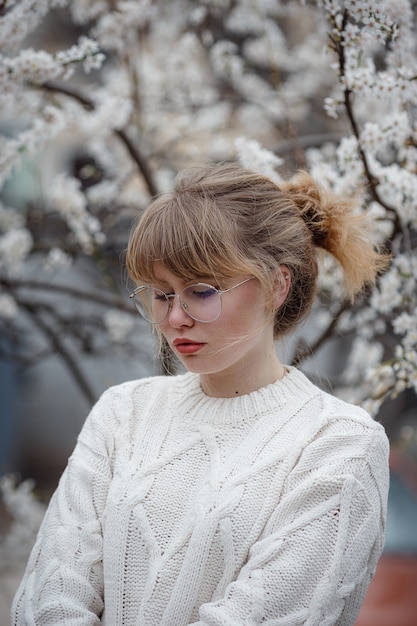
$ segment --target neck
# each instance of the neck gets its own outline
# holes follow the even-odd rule
[[[200,375],[200,381],[201,387],[204,393],[209,396],[223,398],[229,398],[244,395],[250,393],[275,382],[285,376],[286,372],[286,368],[281,362],[275,352],[267,362],[264,361],[262,368],[247,368],[243,367],[238,371],[203,374]]]

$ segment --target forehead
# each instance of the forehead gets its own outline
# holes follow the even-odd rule
[[[174,285],[175,284],[185,284],[186,279],[178,274],[172,271],[165,265],[160,261],[155,261],[152,266],[152,273],[155,281],[162,284]]]

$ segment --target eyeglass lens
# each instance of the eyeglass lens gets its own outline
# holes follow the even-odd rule
[[[185,288],[178,296],[180,299],[181,305],[188,315],[197,321],[206,322],[214,321],[220,315],[221,309],[221,296],[219,291],[208,284],[200,283]],[[171,300],[177,295],[171,294],[166,294],[161,290],[151,287],[147,287],[136,294],[133,299],[136,306],[143,317],[148,321],[154,323],[160,323],[166,318],[172,305]]]

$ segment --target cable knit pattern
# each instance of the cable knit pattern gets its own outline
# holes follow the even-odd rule
[[[102,623],[111,626],[233,626],[267,624],[271,626],[353,625],[382,548],[388,486],[388,442],[383,428],[360,409],[324,393],[293,367],[285,378],[253,393],[233,398],[208,398],[199,387],[199,376],[189,373],[174,377],[157,377],[125,383],[105,392],[88,417],[67,468],[52,499],[12,609],[12,624],[24,624],[85,626]]]

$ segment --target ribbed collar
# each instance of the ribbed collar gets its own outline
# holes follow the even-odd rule
[[[219,398],[208,396],[201,390],[199,374],[188,373],[172,377],[168,383],[170,400],[173,407],[177,407],[181,414],[182,418],[219,426],[234,425],[271,413],[275,414],[292,402],[299,403],[303,396],[307,399],[320,392],[319,388],[309,381],[307,377],[294,367],[288,367],[289,372],[281,379],[260,389],[247,394],[229,398]]]

